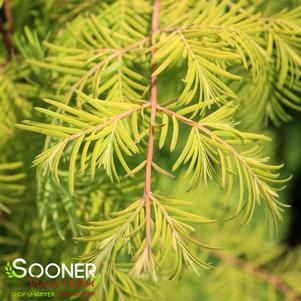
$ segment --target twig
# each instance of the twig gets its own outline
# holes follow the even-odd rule
[[[4,7],[3,5],[5,19],[6,25],[7,28],[5,30],[4,24],[1,24],[0,22],[0,32],[2,36],[5,47],[7,51],[7,56],[8,62],[11,58],[13,47],[12,35],[13,33],[13,17],[10,4],[10,0],[4,0]]]
[[[151,75],[150,81],[151,89],[151,95],[150,99],[151,105],[151,114],[150,121],[149,136],[147,148],[146,166],[145,175],[145,184],[144,193],[145,203],[146,225],[146,245],[148,257],[150,256],[151,252],[151,208],[150,204],[151,184],[151,178],[152,166],[154,147],[154,136],[155,122],[157,106],[157,77],[155,76]],[[153,46],[152,35],[159,30],[159,18],[160,4],[160,0],[154,0],[153,7],[153,11],[151,29],[151,45]],[[151,69],[151,73],[153,74],[157,66],[155,62],[153,61],[156,50],[152,46],[151,55],[152,62]]]
[[[8,30],[7,30],[10,34],[13,33],[13,17],[11,8],[10,4],[10,0],[4,0],[4,12],[7,24]]]
[[[117,49],[113,49],[114,53],[109,56],[106,60],[102,61],[101,61],[94,66],[77,81],[72,86],[68,93],[66,95],[64,101],[64,103],[68,105],[72,96],[76,90],[77,89],[85,84],[88,78],[94,74],[103,66],[115,58],[117,58],[141,45],[142,45],[149,40],[149,37],[144,37],[144,38],[131,44],[125,48]],[[99,52],[100,49],[95,50]]]
[[[120,113],[119,114],[109,118],[102,123],[101,123],[79,132],[75,134],[70,135],[63,139],[60,143],[66,143],[74,140],[84,135],[90,134],[90,133],[99,131],[108,126],[114,123],[127,117],[133,113],[146,108],[150,107],[150,106],[149,102],[138,107],[127,110]],[[25,128],[29,125],[17,124],[15,126],[22,129],[23,128]]]

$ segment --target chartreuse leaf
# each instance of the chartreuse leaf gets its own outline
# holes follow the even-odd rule
[[[173,127],[173,131],[172,138],[170,146],[170,151],[172,152],[175,148],[178,138],[179,134],[179,128],[178,121],[174,115],[172,117]]]
[[[167,115],[163,113],[162,116],[162,127],[160,137],[159,144],[159,148],[163,148],[164,145],[167,137],[168,130],[168,126],[169,120],[168,115]]]

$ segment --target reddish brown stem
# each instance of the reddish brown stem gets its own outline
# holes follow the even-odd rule
[[[9,34],[10,33],[14,32],[13,31],[13,17],[11,8],[10,4],[10,0],[4,0],[4,12],[7,24]]]
[[[13,48],[12,33],[13,35],[13,17],[11,8],[10,4],[10,0],[4,0],[4,4],[3,6],[5,19],[6,25],[6,29],[4,25],[5,24],[0,24],[0,33],[1,33],[4,44],[7,51],[7,57],[10,61]]]
[[[151,95],[150,99],[151,105],[151,115],[150,122],[149,135],[147,149],[145,180],[144,196],[145,200],[146,227],[146,245],[148,252],[149,256],[151,252],[151,206],[150,202],[151,188],[151,181],[152,165],[154,149],[154,140],[155,122],[157,106],[157,77],[152,75],[151,76],[150,81],[151,91]],[[160,0],[154,0],[153,7],[153,11],[151,29],[151,43],[153,43],[152,35],[159,30],[159,18],[160,4]],[[156,64],[153,60],[156,50],[152,47],[151,56],[152,61],[151,66],[151,74],[153,74],[156,69]]]

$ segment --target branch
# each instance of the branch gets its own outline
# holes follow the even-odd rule
[[[147,148],[146,166],[145,177],[145,183],[144,194],[145,202],[146,224],[146,243],[147,255],[150,259],[151,247],[151,208],[150,204],[151,188],[151,175],[153,158],[154,146],[154,136],[155,122],[157,106],[157,77],[152,75],[151,75],[150,81],[151,87],[151,100],[150,98],[151,106],[151,116],[150,121],[149,136]],[[160,0],[154,0],[153,7],[153,11],[151,29],[151,43],[153,47],[153,41],[152,40],[153,34],[157,32],[159,28],[159,20]],[[151,69],[151,73],[153,74],[156,69],[156,63],[152,62]],[[156,53],[154,46],[151,51],[151,61]]]
[[[71,141],[73,141],[79,138],[84,135],[91,134],[92,132],[96,132],[101,130],[107,126],[108,126],[114,123],[127,117],[135,112],[140,111],[138,110],[143,110],[146,108],[150,107],[150,106],[149,102],[138,107],[127,110],[120,113],[107,119],[103,122],[99,124],[92,126],[89,128],[68,136],[63,139],[60,143],[67,143]],[[42,133],[37,125],[36,127],[31,125],[27,123],[28,124],[16,124],[15,127],[36,132],[44,134]],[[58,107],[62,109],[62,106]]]
[[[237,268],[240,270],[243,270],[251,274],[272,286],[283,295],[287,297],[290,301],[301,301],[301,296],[296,293],[293,289],[286,284],[280,276],[274,275],[270,272],[256,266],[251,263],[239,258],[226,254],[220,252],[212,251],[211,254],[225,263]]]
[[[123,119],[137,111],[142,110],[150,106],[148,105],[150,104],[143,104],[143,105],[136,108],[135,108],[122,112],[119,114],[108,119],[104,122],[88,129],[72,135],[65,138],[64,141],[65,142],[69,142],[74,140],[82,136],[93,132],[94,131],[98,131],[115,122]]]
[[[146,37],[130,45],[125,48],[117,49],[113,49],[113,53],[108,58],[103,61],[101,61],[94,66],[89,70],[72,85],[69,91],[66,95],[64,101],[64,103],[68,105],[72,97],[72,96],[78,88],[83,86],[86,82],[88,78],[97,72],[101,67],[105,65],[112,60],[116,58],[118,58],[130,51],[138,47],[148,41],[149,37]],[[103,49],[97,49],[96,52],[103,50]],[[112,49],[105,49],[107,51]]]
[[[162,106],[158,105],[157,108],[159,111],[163,112],[168,115],[176,117],[179,121],[181,121],[186,124],[190,126],[197,126],[198,123],[193,120],[186,117],[173,111],[166,108]]]
[[[11,33],[13,32],[13,17],[10,4],[10,0],[4,0],[4,11],[5,15],[8,28],[8,32]]]
[[[13,17],[10,4],[10,0],[4,0],[4,7],[3,5],[5,20],[7,25],[7,29],[5,29],[3,24],[0,23],[0,32],[2,36],[5,47],[7,51],[7,56],[8,62],[11,58],[11,52],[13,48],[12,34],[13,32]]]
[[[262,198],[265,202],[269,209],[271,225],[271,230],[273,230],[273,225],[277,226],[276,223],[276,218],[280,216],[282,209],[285,205],[280,203],[277,199],[278,195],[275,188],[271,185],[274,183],[277,184],[285,183],[288,179],[281,180],[276,178],[280,175],[276,174],[272,171],[279,170],[282,166],[274,166],[265,164],[266,158],[257,158],[253,155],[237,151],[227,139],[224,139],[218,135],[214,129],[221,129],[246,140],[251,137],[251,141],[262,140],[267,140],[266,137],[257,135],[252,133],[248,133],[237,131],[230,125],[224,124],[220,124],[213,122],[197,122],[181,115],[175,112],[158,105],[157,110],[173,117],[199,131],[208,136],[210,145],[218,152],[220,160],[224,160],[222,152],[229,154],[235,159],[237,174],[239,178],[240,188],[240,195],[237,209],[237,213],[243,209],[244,189],[243,175],[245,175],[247,179],[246,184],[248,192],[249,192],[247,200],[250,206],[247,207],[246,222],[249,221],[253,213],[257,199]],[[225,176],[226,170],[226,165],[222,165],[222,186],[224,187],[226,180]],[[188,156],[186,151],[186,154],[179,158],[174,167],[175,170],[183,160],[183,158]],[[251,184],[248,179],[253,179]],[[253,151],[250,148],[248,152]],[[232,170],[232,164],[230,164],[231,168]],[[207,169],[204,171],[208,173]]]

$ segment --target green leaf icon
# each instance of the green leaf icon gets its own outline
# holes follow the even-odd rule
[[[6,266],[5,267],[5,272],[8,278],[14,278],[13,271],[13,269],[10,262],[7,262]]]

